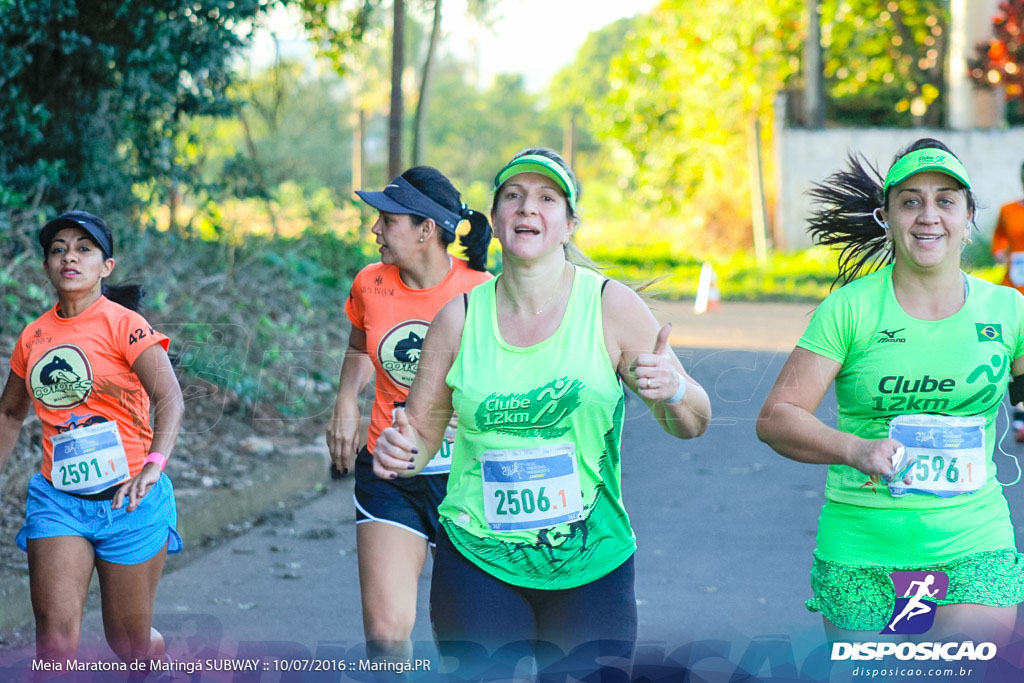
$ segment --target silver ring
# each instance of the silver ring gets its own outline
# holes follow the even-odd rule
[[[643,386],[640,387],[644,389],[650,388],[649,387],[650,380],[647,378],[641,378],[642,379],[640,380],[644,382]]]

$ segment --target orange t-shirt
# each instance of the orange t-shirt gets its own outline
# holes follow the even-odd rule
[[[377,438],[383,429],[392,425],[392,409],[405,401],[418,367],[419,354],[430,323],[441,308],[450,300],[492,277],[489,273],[470,269],[466,261],[452,257],[452,266],[444,279],[434,287],[413,290],[402,283],[397,266],[378,263],[364,267],[356,276],[346,303],[346,312],[352,324],[365,332],[368,352],[376,370],[375,393],[368,438],[368,449],[372,454]]]
[[[142,316],[102,296],[82,313],[72,318],[62,318],[57,315],[58,304],[26,327],[16,343],[11,358],[12,372],[24,379],[35,410],[43,425],[43,452],[42,475],[52,482],[53,449],[52,436],[66,431],[112,420],[116,421],[131,475],[135,475],[141,470],[152,440],[153,432],[149,422],[150,398],[131,367],[142,351],[157,343],[168,349],[169,338],[154,330]]]
[[[1024,200],[1004,205],[1001,209],[997,225],[993,234],[991,246],[993,254],[1009,252],[1024,252]],[[1002,284],[1015,287],[1024,294],[1024,282],[1019,282],[1015,285],[1010,276],[1009,266]]]

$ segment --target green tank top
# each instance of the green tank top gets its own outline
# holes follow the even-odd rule
[[[613,368],[604,341],[601,301],[602,277],[590,269],[576,268],[567,308],[558,330],[549,338],[528,348],[508,345],[499,332],[495,303],[497,278],[471,291],[460,349],[446,380],[453,391],[453,405],[460,418],[447,494],[439,508],[440,520],[457,550],[483,570],[509,584],[538,589],[567,589],[590,583],[617,568],[635,552],[635,539],[621,499],[620,447],[624,405],[623,387]]]

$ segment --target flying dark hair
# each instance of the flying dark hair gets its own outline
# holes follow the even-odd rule
[[[858,276],[866,267],[872,271],[890,262],[892,258],[886,231],[874,221],[873,212],[881,206],[883,178],[875,167],[863,157],[850,153],[847,160],[848,170],[833,173],[821,183],[815,183],[809,193],[816,206],[808,220],[807,229],[815,243],[830,246],[839,250],[838,274],[833,283],[847,284]]]
[[[470,223],[469,233],[460,236],[459,241],[470,268],[479,271],[486,271],[488,249],[492,234],[491,226],[486,214],[469,209],[461,200],[461,195],[448,178],[436,168],[425,166],[417,166],[407,170],[400,176],[422,193],[441,206],[457,214]],[[439,229],[440,238],[445,247],[453,242],[455,235]],[[409,214],[413,225],[421,225],[427,217],[414,214]]]
[[[815,243],[830,246],[839,250],[838,274],[833,283],[841,286],[849,283],[863,273],[873,271],[893,261],[893,254],[887,232],[875,219],[875,210],[888,207],[889,192],[883,192],[884,176],[862,155],[850,153],[847,159],[848,168],[834,173],[820,183],[815,183],[809,193],[816,207],[808,218],[807,229]],[[917,150],[936,148],[956,156],[944,143],[932,138],[920,138],[895,155],[890,168],[905,155]],[[958,186],[966,192],[969,208],[973,214],[976,208],[976,201],[972,192],[957,181]]]

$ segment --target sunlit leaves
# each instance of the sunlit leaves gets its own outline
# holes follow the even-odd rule
[[[648,16],[637,21],[634,30],[627,34],[621,54],[613,59],[608,70],[609,90],[602,104],[604,113],[592,119],[599,137],[629,151],[635,171],[628,180],[633,196],[653,208],[669,211],[704,195],[725,196],[741,216],[750,212],[746,183],[746,134],[751,116],[770,116],[774,97],[797,66],[793,58],[799,49],[800,2],[795,0],[769,0],[757,3],[703,0],[665,0]]]
[[[941,122],[945,63],[948,40],[949,13],[948,2],[937,0],[898,3],[891,0],[824,0],[821,4],[822,43],[824,50],[824,68],[830,103],[830,118],[856,124],[898,124],[923,123],[935,125]]]

